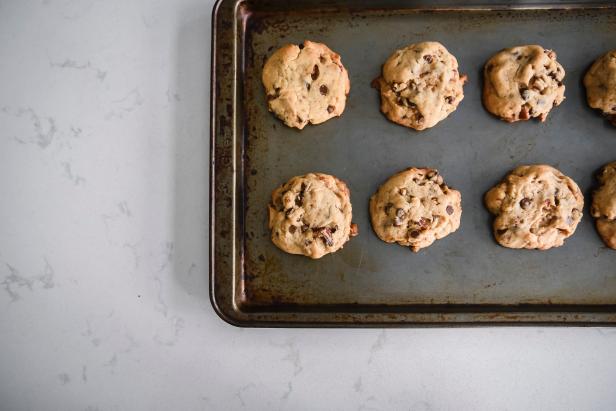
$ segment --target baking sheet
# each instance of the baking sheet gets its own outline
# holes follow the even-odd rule
[[[616,159],[616,129],[586,105],[581,78],[595,58],[616,46],[616,8],[563,5],[523,5],[513,11],[497,6],[460,7],[458,2],[439,2],[436,9],[425,7],[426,2],[386,2],[387,9],[373,7],[372,2],[296,3],[293,11],[281,1],[237,3],[222,0],[215,9],[212,133],[212,300],[219,314],[232,324],[253,326],[380,325],[527,323],[575,324],[610,323],[616,322],[616,252],[606,248],[596,233],[589,209],[595,171],[603,164]],[[576,181],[586,196],[585,214],[576,232],[562,247],[546,251],[512,250],[496,245],[491,232],[492,217],[483,205],[483,194],[517,165],[538,163],[552,164]],[[418,132],[393,124],[379,112],[379,93],[370,86],[389,54],[407,44],[428,40],[440,41],[457,57],[461,72],[468,75],[464,99],[455,112],[432,129]],[[360,232],[340,251],[316,261],[282,252],[271,243],[267,222],[267,206],[273,189],[291,177],[315,171],[331,174],[345,181],[350,187],[354,221]],[[264,61],[277,48],[288,43],[301,43],[305,39],[322,42],[340,54],[350,76],[351,90],[343,116],[300,131],[286,127],[268,111],[260,76]],[[459,230],[418,253],[378,240],[370,225],[368,201],[379,185],[395,172],[411,166],[437,167],[448,185],[462,192],[463,214]],[[508,124],[490,115],[481,105],[482,69],[486,60],[500,49],[523,44],[540,44],[555,51],[565,70],[566,101],[551,111],[546,122],[531,121]]]

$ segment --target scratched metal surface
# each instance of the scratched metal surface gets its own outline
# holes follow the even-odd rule
[[[490,305],[497,306],[532,304],[535,311],[549,310],[550,305],[602,305],[602,310],[616,303],[616,253],[603,246],[589,214],[590,194],[595,183],[593,173],[604,163],[616,160],[616,130],[586,105],[581,78],[592,61],[602,53],[616,47],[616,10],[476,10],[470,11],[358,10],[283,12],[260,13],[255,5],[245,23],[243,93],[243,177],[243,272],[237,280],[236,308],[261,313],[260,320],[274,320],[279,306],[294,313],[299,322],[303,311],[315,310],[326,314],[363,309],[386,316],[390,306],[401,312],[418,304]],[[576,232],[562,247],[546,251],[511,250],[498,246],[491,235],[491,216],[483,206],[483,194],[516,165],[546,162],[558,168],[578,182],[586,197],[584,217]],[[453,114],[433,128],[419,133],[391,123],[379,112],[379,95],[369,84],[378,75],[383,62],[394,50],[410,43],[427,40],[441,41],[458,59],[461,73],[469,75],[464,100]],[[267,207],[272,189],[291,177],[313,171],[325,172],[343,179],[350,186],[354,220],[361,233],[336,253],[315,261],[283,253],[272,244],[267,226]],[[306,39],[324,42],[341,55],[351,79],[351,90],[344,116],[300,131],[288,128],[268,112],[260,78],[263,62],[275,49],[287,43],[299,43]],[[406,248],[378,240],[369,222],[368,199],[389,175],[412,165],[438,168],[448,185],[462,192],[463,210],[460,230],[416,254]],[[555,50],[565,70],[566,101],[551,112],[545,124],[534,121],[509,124],[498,120],[485,111],[481,104],[482,66],[488,58],[503,47],[536,43]]]

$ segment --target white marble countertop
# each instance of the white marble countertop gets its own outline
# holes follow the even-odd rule
[[[616,410],[616,328],[523,328],[348,330],[275,329],[238,329],[218,319],[208,299],[208,116],[211,0],[104,0],[0,0],[0,375],[0,409],[5,410],[316,410],[475,410],[554,409],[565,410]]]

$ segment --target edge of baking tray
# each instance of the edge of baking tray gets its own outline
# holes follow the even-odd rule
[[[242,307],[236,298],[243,261],[241,250],[243,246],[242,180],[242,161],[243,147],[237,143],[242,126],[241,105],[237,104],[242,85],[237,79],[241,72],[242,52],[241,39],[249,5],[258,4],[266,9],[298,7],[298,3],[278,0],[248,1],[238,0],[217,0],[212,13],[210,137],[210,213],[209,217],[210,301],[219,318],[232,325],[242,327],[422,327],[519,326],[537,325],[546,326],[616,326],[616,306],[541,305],[523,304],[506,306],[500,305],[454,305],[370,306],[366,305],[300,306],[276,307],[275,311],[262,311]],[[561,9],[591,7],[596,8],[616,8],[616,4],[589,2],[572,2],[540,3],[523,0],[514,3],[477,1],[471,5],[461,0],[418,1],[408,1],[407,7],[419,9],[535,9],[556,8]],[[371,0],[358,1],[338,0],[331,1],[315,0],[311,4],[322,8],[343,7],[347,9],[362,8],[392,9],[395,2]]]

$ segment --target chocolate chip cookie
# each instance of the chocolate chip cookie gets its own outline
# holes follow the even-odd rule
[[[563,245],[565,239],[572,235],[581,219],[584,201],[582,193],[576,183],[556,169],[547,165],[527,165],[516,168],[501,182],[485,194],[485,202],[487,209],[496,216],[493,225],[494,235],[498,243],[505,247],[512,248],[538,249],[543,250]]]
[[[340,116],[345,108],[346,99],[350,89],[350,83],[347,71],[341,61],[340,56],[323,44],[306,40],[302,45],[288,44],[277,50],[266,62],[263,69],[262,80],[266,92],[269,110],[282,120],[287,126],[302,129],[308,124],[319,124],[333,117]]]
[[[410,45],[393,53],[387,60],[382,68],[382,76],[373,81],[373,86],[380,90],[381,100],[381,110],[389,120],[401,125],[418,130],[422,130],[432,127],[452,113],[463,99],[463,86],[467,79],[465,75],[460,75],[458,71],[458,63],[455,57],[441,44],[437,42],[423,42]]]
[[[306,175],[294,177],[284,184],[273,191],[272,200],[269,206],[269,226],[273,243],[283,251],[293,254],[302,254],[314,259],[320,258],[326,254],[334,252],[343,247],[350,237],[357,235],[357,226],[351,222],[352,216],[352,209],[350,201],[350,193],[345,183],[333,176],[319,173],[311,173]]]
[[[435,169],[425,168],[409,168],[390,177],[377,191],[370,199],[370,211],[372,226],[379,239],[389,243],[395,242],[403,246],[409,246],[414,253],[432,244],[435,240],[440,239],[455,231],[459,228],[462,209],[460,192],[450,188],[444,184],[442,176]]]
[[[600,184],[599,188],[594,192],[591,210],[592,216],[596,218],[596,227],[601,237],[607,246],[616,250],[616,162],[612,162],[604,166],[597,177]]]
[[[612,50],[607,53],[596,60],[586,74],[584,78],[584,84],[586,88],[587,98],[587,102],[591,108],[601,110],[614,126],[616,126],[616,50]]]
[[[565,72],[563,68],[557,61],[555,52],[544,48],[538,45],[525,45],[502,50],[490,58],[484,67],[483,104],[488,111],[506,121],[513,122],[538,118],[543,122],[552,108],[559,105],[564,99],[565,87],[563,83]]]

